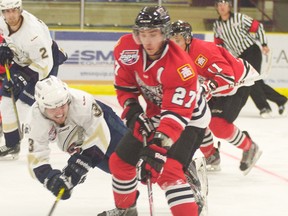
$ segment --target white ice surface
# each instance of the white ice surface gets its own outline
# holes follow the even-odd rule
[[[240,129],[248,131],[255,142],[257,142],[263,151],[263,155],[259,160],[256,167],[246,176],[243,176],[239,169],[239,158],[241,158],[242,152],[234,147],[226,143],[222,143],[221,150],[221,161],[222,171],[208,174],[209,184],[209,194],[208,198],[209,206],[209,216],[288,216],[288,118],[279,116],[275,105],[271,103],[275,117],[272,119],[261,119],[255,106],[249,99],[248,103],[241,112],[240,116],[235,123]],[[28,149],[27,143],[23,142],[19,160],[15,161],[0,161],[0,216],[47,216],[55,200],[54,196],[37,181],[31,178],[27,167],[26,156]],[[104,173],[97,169],[90,171],[87,179],[85,183],[77,186],[74,190],[71,198],[65,201],[61,200],[56,207],[53,216],[95,216],[104,210],[114,208],[110,175]],[[154,199],[154,206],[156,215],[170,215],[163,192],[159,189],[157,185],[153,185]],[[139,184],[139,189],[141,194],[137,204],[139,212],[139,216],[149,216],[149,208],[147,190],[146,186]],[[54,168],[62,169],[65,165],[68,155],[62,152],[55,147],[52,147],[52,158],[51,162]],[[117,112],[120,113],[115,97],[111,96],[102,97],[98,96],[99,99],[114,107]]]

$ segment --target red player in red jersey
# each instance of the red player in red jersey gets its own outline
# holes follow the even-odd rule
[[[196,65],[199,76],[203,77],[203,81],[202,85],[206,92],[209,98],[214,94],[209,102],[209,106],[212,113],[212,118],[209,127],[214,135],[219,138],[225,140],[238,148],[243,150],[243,154],[239,169],[245,174],[249,172],[260,156],[261,152],[256,143],[254,143],[246,131],[242,131],[232,123],[235,121],[246,102],[250,91],[250,87],[255,82],[244,82],[244,84],[213,94],[214,91],[219,87],[231,84],[245,80],[253,80],[253,78],[259,76],[257,72],[247,61],[233,57],[225,48],[218,46],[214,43],[193,38],[191,24],[178,20],[172,24],[172,40],[177,43],[180,47],[188,53]],[[209,129],[206,133],[201,149],[207,159],[207,164],[213,169],[219,169],[220,158],[219,153],[213,146],[213,138]]]
[[[115,62],[115,86],[118,100],[123,109],[122,117],[131,130],[122,138],[116,151],[111,155],[109,165],[113,181],[113,191],[116,209],[103,212],[97,216],[115,215],[134,216],[138,215],[136,207],[137,191],[137,180],[149,184],[148,178],[153,183],[157,183],[165,193],[171,211],[174,216],[198,216],[198,209],[194,195],[184,175],[185,167],[189,164],[194,153],[199,146],[195,145],[198,135],[196,131],[201,131],[204,137],[205,129],[197,129],[189,124],[191,119],[200,87],[195,66],[189,55],[174,43],[169,40],[171,26],[170,17],[164,7],[158,6],[149,6],[143,8],[137,16],[133,30],[133,34],[126,35],[120,38],[114,50]],[[139,100],[142,95],[146,103],[146,112],[142,107]],[[143,133],[147,135],[148,145],[143,147]]]

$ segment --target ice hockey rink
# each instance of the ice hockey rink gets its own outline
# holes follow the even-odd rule
[[[238,167],[242,152],[222,141],[221,149],[222,169],[220,172],[208,173],[209,186],[208,203],[208,216],[288,216],[288,117],[280,117],[277,112],[277,107],[272,103],[274,118],[270,119],[263,119],[259,117],[258,111],[250,99],[249,100],[235,123],[241,129],[249,132],[254,141],[258,143],[263,152],[262,156],[254,168],[246,177],[241,173]],[[26,156],[28,149],[27,143],[23,141],[19,160],[13,161],[0,161],[0,216],[47,216],[56,198],[37,181],[32,179],[28,171]],[[85,183],[77,186],[74,190],[70,199],[65,201],[60,200],[53,213],[53,216],[95,216],[104,210],[114,208],[114,205],[111,186],[111,176],[97,169],[89,171],[87,179]],[[157,185],[153,185],[153,190],[155,214],[161,216],[170,214],[164,195]],[[137,203],[139,216],[150,216],[149,209],[147,190],[146,186],[139,184],[140,196]],[[65,165],[68,155],[60,151],[53,145],[51,145],[52,152],[51,157],[51,163],[54,169],[62,169]],[[96,96],[96,98],[115,108],[116,113],[121,113],[115,97],[116,96]]]

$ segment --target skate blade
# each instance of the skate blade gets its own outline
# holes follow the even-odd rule
[[[256,154],[252,163],[247,169],[243,171],[243,175],[246,176],[251,170],[254,166],[261,156],[262,155],[262,151],[260,149]]]
[[[221,169],[220,165],[206,165],[206,170],[209,172],[214,172],[221,171]]]
[[[19,155],[17,154],[8,154],[8,155],[1,157],[0,156],[0,161],[11,161],[18,160],[19,159]]]

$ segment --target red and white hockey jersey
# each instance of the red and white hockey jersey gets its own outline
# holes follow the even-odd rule
[[[255,69],[247,62],[239,58],[235,58],[231,53],[224,48],[216,45],[212,42],[209,42],[194,38],[193,37],[190,47],[189,54],[194,62],[196,66],[198,74],[205,79],[214,79],[218,83],[218,87],[226,85],[235,83],[245,79],[249,79],[255,77],[259,75]],[[237,88],[231,88],[214,95],[216,96],[233,95],[237,90]],[[250,82],[246,85],[253,85],[255,82]]]
[[[168,42],[160,58],[152,62],[148,60],[145,51],[142,46],[135,43],[132,34],[128,34],[121,37],[114,49],[115,65],[115,86],[119,103],[122,107],[126,100],[130,98],[138,99],[141,94],[144,98],[146,103],[146,114],[150,118],[156,115],[161,115],[159,127],[158,126],[157,131],[164,133],[174,141],[178,139],[183,129],[187,125],[191,118],[194,107],[197,90],[199,86],[197,73],[193,62],[189,56],[179,46],[172,42]]]

